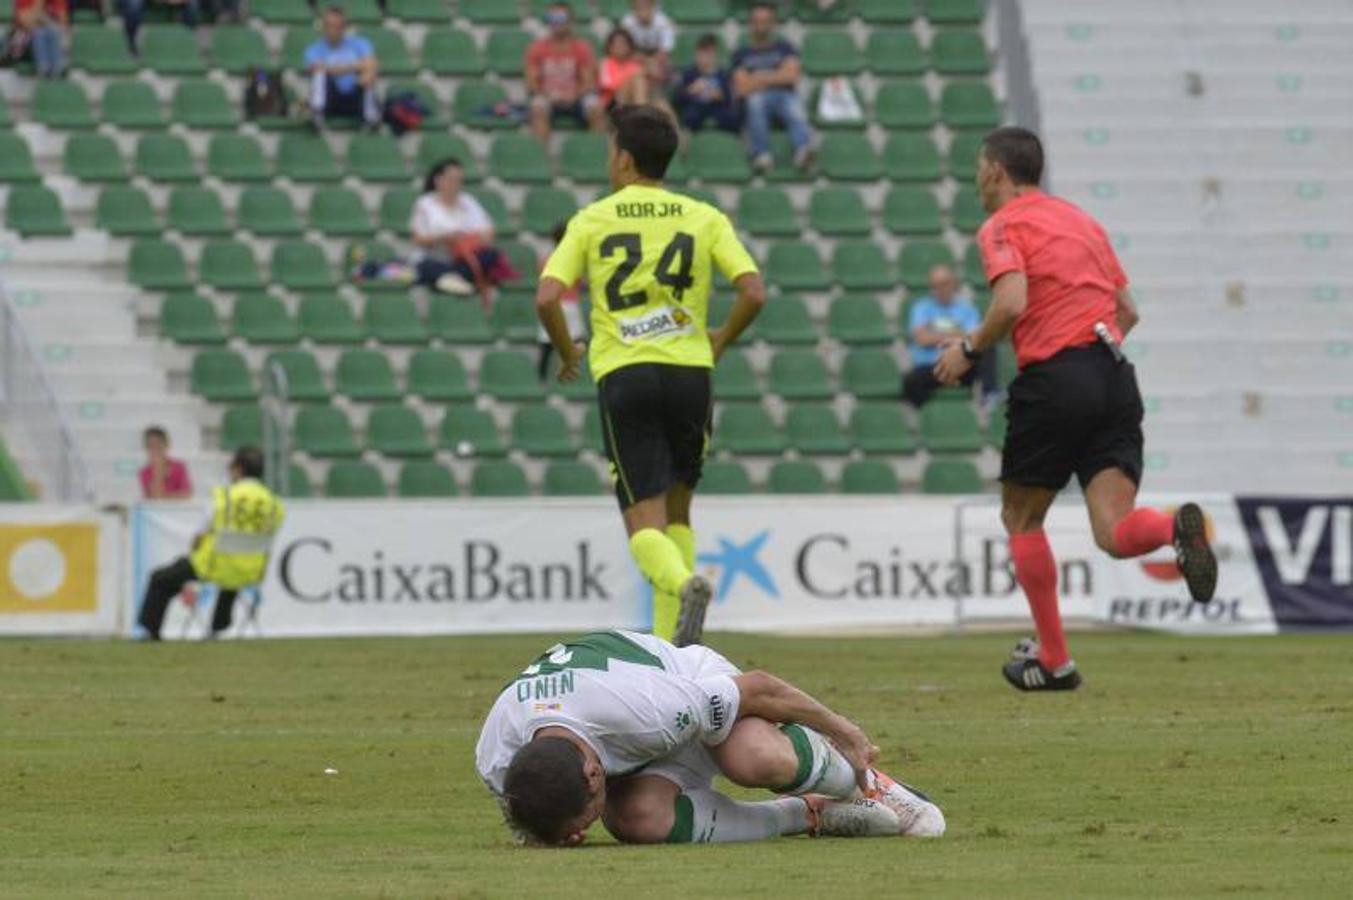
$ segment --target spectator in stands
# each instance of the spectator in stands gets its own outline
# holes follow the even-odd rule
[[[570,335],[574,341],[585,341],[587,333],[580,300],[583,292],[582,281],[566,289],[561,298],[561,308]],[[550,376],[549,363],[554,350],[553,344],[542,323],[538,328],[538,377],[544,383]],[[557,246],[562,240],[567,226],[567,222],[558,222],[552,230],[553,245]],[[540,262],[539,270],[543,271],[548,261],[548,256]]]
[[[604,110],[595,92],[597,63],[590,43],[573,34],[572,9],[567,3],[553,3],[547,8],[546,19],[549,34],[534,41],[527,49],[524,62],[531,130],[541,142],[548,142],[555,116],[571,117],[581,125],[602,131],[604,124]]]
[[[773,120],[783,123],[789,132],[795,166],[805,170],[811,166],[815,150],[815,137],[808,123],[806,111],[796,89],[802,72],[798,51],[792,44],[777,35],[777,8],[773,2],[754,2],[751,7],[749,19],[749,41],[735,51],[732,62],[734,92],[744,101],[752,162],[759,171],[768,171],[774,164],[770,146],[770,133]]]
[[[732,132],[740,131],[742,123],[741,111],[733,96],[733,87],[728,70],[720,65],[718,37],[709,33],[700,37],[695,46],[694,63],[685,69],[675,94],[675,100],[681,124],[691,131],[699,130],[710,120],[717,128]]]
[[[639,55],[645,59],[645,70],[652,88],[656,91],[666,85],[670,76],[670,57],[676,43],[676,31],[671,21],[659,7],[657,0],[631,0],[631,11],[622,18],[620,24],[632,37]]]
[[[170,443],[168,433],[162,426],[152,425],[143,431],[143,443],[147,461],[139,472],[139,478],[144,498],[153,500],[164,499],[184,499],[192,496],[192,484],[186,464],[169,456]]]
[[[412,239],[419,252],[416,262],[416,281],[445,293],[464,295],[478,292],[486,311],[492,300],[492,287],[520,277],[504,254],[493,246],[494,230],[492,222],[482,205],[471,195],[463,190],[464,172],[460,160],[449,158],[433,165],[424,180],[424,192],[413,205],[410,226]]]
[[[909,351],[913,367],[903,378],[903,400],[920,409],[941,385],[932,372],[945,345],[975,330],[981,322],[981,313],[969,299],[958,297],[958,280],[951,266],[941,264],[933,267],[929,273],[930,294],[918,298],[912,303],[908,324]],[[968,386],[977,378],[981,378],[985,395],[995,392],[994,354],[987,352],[962,382]]]
[[[322,36],[307,48],[304,59],[307,74],[311,77],[310,106],[312,123],[318,131],[329,118],[359,119],[370,129],[378,128],[382,114],[376,91],[378,64],[372,45],[365,37],[347,32],[348,21],[345,9],[341,5],[331,4],[325,8],[321,21]]]
[[[37,76],[41,78],[59,78],[64,75],[66,67],[65,45],[69,37],[69,15],[67,0],[16,0],[14,7],[14,26],[8,37],[4,56],[15,62],[31,53]]]
[[[130,51],[135,56],[139,56],[138,35],[147,0],[115,0],[115,5],[123,21],[124,30]],[[196,29],[201,18],[201,9],[199,0],[166,0],[166,5],[173,7],[182,7],[181,13],[183,24],[190,29]],[[238,0],[232,0],[230,7],[237,7]]]
[[[620,27],[612,31],[607,37],[604,48],[605,54],[599,68],[598,81],[598,91],[603,107],[608,110],[615,106],[632,105],[654,105],[671,111],[663,94],[653,92],[651,82],[647,76],[644,62],[637,54],[633,40],[627,31]]]

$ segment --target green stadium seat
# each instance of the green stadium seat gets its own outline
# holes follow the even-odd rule
[[[264,424],[262,408],[255,404],[242,404],[228,407],[222,417],[220,449],[232,452],[235,448],[245,446],[262,447],[264,442]]]
[[[446,467],[432,460],[421,460],[415,459],[403,463],[397,476],[396,493],[400,498],[411,499],[431,499],[456,497],[459,492],[453,476]]]
[[[327,237],[373,237],[376,230],[359,194],[350,189],[341,187],[319,187],[312,193],[308,212],[310,226]]]
[[[551,388],[556,395],[568,401],[592,405],[597,401],[597,385],[591,374],[590,368],[585,357],[580,369],[579,377],[565,384],[560,384],[554,377],[557,372],[557,366],[547,369],[547,376]]]
[[[498,28],[488,34],[485,47],[485,56],[489,70],[504,78],[519,78],[523,74],[525,53],[533,39],[530,33],[518,28]]]
[[[95,226],[117,237],[131,237],[156,235],[161,233],[163,229],[157,218],[146,193],[139,188],[123,186],[108,186],[101,191],[96,202]]]
[[[204,245],[198,264],[198,275],[203,282],[212,287],[224,290],[261,290],[265,285],[252,250],[243,242],[230,239],[212,239]]]
[[[929,462],[922,473],[922,491],[927,494],[952,495],[981,493],[983,489],[982,479],[974,463],[966,459],[937,459]]]
[[[865,48],[866,66],[876,76],[922,76],[928,67],[927,58],[913,31],[906,29],[893,29],[877,28],[870,31]]]
[[[234,302],[232,325],[232,332],[252,344],[290,345],[297,343],[300,338],[300,332],[290,313],[280,299],[263,291],[246,291],[237,295]]]
[[[715,368],[712,383],[715,398],[720,401],[757,400],[762,396],[758,380],[749,360],[743,351],[735,347],[727,350]]]
[[[851,448],[851,442],[832,408],[826,404],[803,404],[790,407],[787,413],[785,430],[791,447],[806,455],[847,455]]]
[[[519,406],[513,417],[511,427],[511,442],[514,447],[532,456],[571,457],[577,455],[578,447],[571,434],[563,415],[558,409],[542,404]]]
[[[816,190],[810,199],[809,222],[814,231],[827,236],[864,236],[870,234],[872,227],[869,214],[858,191],[850,187],[829,187]]]
[[[97,123],[91,110],[88,98],[78,82],[69,80],[39,79],[34,86],[31,101],[32,116],[35,121],[50,128],[66,130],[92,129]]]
[[[680,0],[680,2],[667,4],[666,10],[675,22],[681,25],[714,25],[722,23],[729,15],[728,0]]]
[[[239,113],[220,84],[205,79],[181,80],[175,90],[171,105],[171,114],[174,121],[192,130],[232,129],[239,126]]]
[[[101,120],[120,129],[129,130],[161,130],[168,124],[161,104],[151,85],[144,81],[128,79],[109,83],[103,93],[101,103]]]
[[[471,494],[476,497],[501,498],[522,497],[530,495],[530,486],[525,472],[515,463],[508,460],[495,460],[478,463],[472,473],[470,489]]]
[[[911,22],[916,15],[915,0],[855,0],[856,14],[870,25],[891,24],[903,24]]]
[[[249,186],[240,192],[237,214],[239,227],[260,236],[273,237],[283,237],[300,235],[304,229],[287,192],[273,187]]]
[[[74,134],[67,139],[63,152],[63,169],[65,173],[81,181],[98,183],[125,182],[129,179],[127,168],[117,145],[112,138],[102,134]]]
[[[0,182],[12,184],[39,182],[40,177],[27,143],[19,133],[0,131]]]
[[[731,495],[742,495],[754,493],[754,487],[749,474],[743,465],[734,461],[712,461],[705,464],[699,486],[699,491],[702,496]]]
[[[145,134],[138,140],[135,153],[135,170],[137,174],[154,182],[164,183],[181,182],[198,182],[200,178],[188,144],[182,137],[169,134]]]
[[[924,133],[893,133],[886,141],[883,153],[883,165],[885,174],[892,182],[921,182],[930,183],[940,180],[943,174],[939,152],[929,135]]]
[[[228,183],[247,183],[272,181],[272,169],[256,139],[250,135],[224,133],[213,135],[208,143],[207,158],[207,169],[210,174]]]
[[[168,227],[186,236],[199,237],[227,236],[232,230],[220,197],[211,188],[179,186],[173,189],[169,197],[167,217]]]
[[[1008,424],[1008,404],[1003,401],[999,406],[992,409],[989,413],[985,436],[987,444],[998,449],[1003,448]]]
[[[350,21],[361,26],[367,26],[360,29],[361,34],[368,35],[371,26],[376,25],[384,20],[383,4],[378,0],[348,0],[343,5]]]
[[[869,240],[843,240],[837,242],[832,258],[833,280],[846,291],[880,291],[892,289],[896,284],[892,266],[879,245]]]
[[[432,335],[448,343],[462,345],[482,345],[492,343],[496,336],[478,303],[463,298],[433,294],[429,301],[427,324]]]
[[[977,168],[977,161],[984,135],[979,132],[961,132],[956,134],[950,145],[947,157],[949,174],[967,186],[972,184]]]
[[[268,355],[264,362],[265,376],[268,369],[275,365],[280,366],[286,377],[287,395],[288,399],[304,403],[326,401],[331,397],[315,356],[306,350],[290,349],[274,351]]]
[[[409,361],[407,375],[407,388],[410,393],[430,403],[447,403],[467,401],[474,397],[465,368],[459,357],[445,350],[423,349],[413,353]]]
[[[784,451],[786,444],[784,436],[763,407],[753,404],[728,405],[722,409],[714,433],[714,442],[717,447],[742,455],[778,455]]]
[[[873,181],[883,176],[882,161],[865,134],[833,133],[826,136],[822,141],[819,153],[819,166],[828,179],[842,181]]]
[[[325,497],[340,499],[374,499],[386,497],[387,493],[384,481],[378,469],[370,463],[358,460],[346,460],[332,463],[327,470],[325,481]]]
[[[211,402],[229,402],[254,401],[257,397],[257,392],[244,358],[237,352],[226,349],[200,350],[194,357],[190,372],[190,384],[192,392]]]
[[[941,119],[952,129],[981,129],[988,130],[1000,124],[1001,114],[995,97],[989,84],[985,81],[972,82],[951,82],[944,87],[941,95],[940,108]]]
[[[480,391],[500,401],[535,401],[544,399],[545,391],[537,377],[536,369],[531,360],[525,353],[514,351],[489,351],[483,358],[479,372]]]
[[[961,185],[949,211],[949,221],[956,230],[969,235],[976,233],[989,216],[975,190],[966,185]]]
[[[201,75],[206,73],[206,58],[199,48],[194,31],[177,24],[151,24],[142,27],[137,38],[143,64],[160,75],[170,76]]]
[[[302,133],[286,133],[281,136],[277,152],[277,173],[298,183],[322,183],[338,181],[342,177],[342,172],[327,143],[322,136]]]
[[[386,7],[387,13],[392,17],[403,22],[427,24],[438,24],[446,22],[449,16],[448,4],[444,0],[388,0]]]
[[[449,128],[451,121],[447,116],[445,105],[430,86],[420,81],[412,79],[403,79],[390,81],[385,96],[390,96],[406,92],[415,94],[428,110],[420,125],[420,129],[427,131],[441,131]]]
[[[298,240],[283,240],[274,244],[271,256],[270,267],[272,279],[275,283],[292,290],[326,289],[334,286],[333,274],[321,248],[315,244]]]
[[[808,460],[781,460],[773,465],[768,475],[767,488],[769,493],[784,495],[811,495],[827,493],[828,487],[822,471],[816,463]]]
[[[299,463],[293,462],[288,466],[288,479],[284,496],[295,499],[307,499],[314,496],[314,492],[308,472]]]
[[[594,467],[586,463],[567,460],[554,460],[546,468],[543,480],[543,493],[547,496],[567,497],[582,496],[595,496],[605,493],[605,488]]]
[[[929,129],[937,122],[936,109],[923,82],[919,80],[893,81],[882,84],[877,91],[874,104],[876,121],[887,129]]]
[[[564,136],[560,157],[560,173],[578,184],[608,184],[607,145],[606,138],[602,135],[589,132],[581,132]]]
[[[956,261],[948,245],[939,239],[921,238],[904,242],[899,258],[899,276],[904,285],[911,291],[922,291],[928,288],[929,272],[932,267],[940,264],[954,266]]]
[[[312,25],[289,27],[284,34],[279,56],[279,63],[283,68],[294,70],[299,72],[305,68],[304,58],[308,47],[319,39],[319,34]]]
[[[894,470],[886,461],[868,459],[851,461],[842,470],[840,485],[841,493],[850,495],[895,494],[900,492],[901,488]]]
[[[557,224],[567,223],[578,209],[576,200],[571,192],[552,187],[537,186],[529,189],[524,198],[522,209],[522,220],[527,230],[534,234],[545,236],[550,235]]]
[[[351,137],[346,154],[346,166],[349,172],[368,183],[406,183],[410,176],[408,165],[404,159],[397,139],[389,135],[377,134],[358,134]]]
[[[211,41],[211,57],[217,67],[234,76],[244,75],[252,68],[266,69],[272,67],[272,58],[262,34],[249,26],[217,23],[210,29]]]
[[[695,45],[702,33],[701,31],[686,29],[678,29],[675,47],[671,55],[672,63],[679,69],[683,69],[693,63]],[[722,36],[718,31],[713,31],[718,40],[719,56],[721,60],[727,59],[727,48]]]
[[[301,24],[309,24],[313,22],[314,10],[305,0],[252,0],[250,7],[251,13],[270,25]]]
[[[499,240],[497,244],[498,248],[508,259],[516,270],[528,278],[532,277],[531,273],[535,273],[540,269],[541,261],[535,250],[520,241],[510,240]]]
[[[218,345],[225,343],[227,336],[213,304],[195,292],[175,292],[165,296],[160,306],[159,327],[162,336],[179,344]]]
[[[425,345],[431,337],[428,329],[418,313],[412,297],[404,294],[368,296],[364,312],[364,324],[372,336],[382,343],[394,345]]]
[[[452,157],[461,163],[466,182],[473,183],[482,180],[483,174],[477,158],[468,142],[456,135],[440,133],[422,135],[415,154],[415,174],[421,178],[436,164]]]
[[[980,32],[965,30],[942,30],[936,32],[932,38],[929,50],[933,69],[943,75],[987,75],[990,69],[990,61],[984,39]]]
[[[807,291],[826,290],[830,285],[830,281],[823,267],[822,261],[815,246],[802,241],[782,241],[771,245],[763,270],[773,284],[783,290],[793,291],[800,290]]]
[[[734,301],[732,296],[724,294],[715,294],[710,300],[707,312],[707,323],[710,328],[722,327],[726,323]],[[744,345],[758,338],[758,327],[760,316],[739,336],[739,342]]]
[[[391,29],[372,25],[368,25],[360,29],[359,34],[370,41],[381,73],[386,76],[402,77],[416,74],[418,67],[400,33]]]
[[[72,30],[71,68],[99,76],[132,74],[140,67],[129,51],[122,29],[95,25],[75,25]]]
[[[527,134],[503,134],[493,140],[489,155],[489,169],[492,174],[509,183],[549,183],[552,179],[552,167],[545,149],[536,139]]]
[[[538,335],[538,320],[535,309],[533,292],[529,289],[505,290],[498,295],[490,314],[490,323],[497,336],[515,343],[536,343]],[[466,301],[462,301],[467,305],[471,305]]]
[[[377,406],[370,411],[366,427],[366,439],[368,448],[388,457],[407,458],[429,458],[434,451],[421,418],[415,411],[398,403]]]
[[[855,13],[854,0],[837,0],[826,7],[817,0],[794,0],[790,5],[790,15],[802,23],[825,24],[847,24]]]
[[[912,455],[918,450],[917,438],[903,414],[900,404],[896,402],[867,402],[857,404],[851,416],[849,429],[853,445],[865,453],[873,455]]]
[[[929,188],[917,186],[899,186],[890,190],[885,199],[883,213],[883,223],[892,234],[911,236],[923,235],[932,236],[942,234],[943,228],[938,202]]]
[[[563,2],[571,8],[575,23],[586,23],[592,19],[591,0],[563,0]],[[529,0],[527,18],[543,19],[549,8],[557,0]],[[624,9],[628,12],[628,4]],[[605,0],[601,3],[605,7]],[[586,33],[588,29],[581,29]]]
[[[962,267],[962,279],[971,286],[985,289],[988,285],[979,245],[974,241],[969,243],[964,253]]]
[[[501,457],[507,454],[506,445],[491,415],[486,411],[467,406],[449,409],[444,416],[439,429],[439,445],[461,457]]]
[[[12,128],[13,124],[13,119],[10,111],[8,102],[4,97],[0,96],[0,128],[7,129]]]
[[[763,237],[790,237],[799,235],[802,230],[787,193],[777,188],[745,188],[739,194],[736,220],[738,225],[752,235]]]
[[[983,12],[981,0],[924,0],[923,5],[925,17],[933,24],[949,24],[958,23],[974,24],[982,22]]]
[[[693,135],[690,141],[688,161],[692,174],[708,182],[742,184],[751,180],[751,171],[745,146],[738,138],[723,132],[703,131]]]
[[[483,130],[516,129],[519,123],[511,117],[494,115],[493,109],[510,101],[504,87],[498,83],[470,80],[461,81],[456,91],[453,103],[453,113],[456,123]]]
[[[5,221],[6,227],[24,238],[35,237],[69,237],[73,232],[59,197],[53,190],[41,185],[18,185],[11,188],[7,199]]]
[[[763,309],[757,320],[757,332],[760,337],[772,344],[783,345],[812,345],[818,342],[820,335],[803,298],[796,294],[782,294],[769,302]]]
[[[378,212],[379,228],[393,232],[402,237],[407,237],[410,233],[410,227],[413,205],[420,193],[417,189],[406,187],[391,187],[386,189],[381,199]]]
[[[813,350],[781,350],[772,358],[769,375],[769,385],[772,392],[788,400],[826,400],[834,397],[835,389],[832,380],[820,356]]]
[[[475,77],[484,74],[488,67],[483,53],[468,30],[446,27],[433,27],[426,32],[421,48],[422,64],[434,74],[443,77]]]
[[[859,399],[899,399],[901,386],[901,373],[897,361],[891,353],[882,349],[853,349],[845,357],[841,373],[841,381],[844,389]]]
[[[865,59],[859,47],[849,32],[843,29],[818,28],[807,30],[803,41],[801,55],[803,68],[806,73],[815,77],[842,75],[855,75],[862,71],[865,65]]]
[[[458,0],[459,11],[462,16],[477,25],[509,24],[519,22],[521,18],[521,11],[516,3],[505,3],[501,0]]]
[[[599,411],[596,403],[585,408],[581,431],[582,447],[603,455],[606,451],[606,445]]]
[[[340,279],[353,277],[354,282],[359,283],[370,301],[380,294],[408,294],[413,285],[403,280],[364,279],[360,281],[351,275],[351,270],[359,260],[398,260],[402,256],[388,243],[381,240],[360,240],[349,243],[341,264]]]
[[[894,337],[881,304],[874,296],[867,294],[845,294],[832,302],[828,309],[827,328],[829,336],[847,345],[892,344]]]
[[[971,403],[947,402],[929,402],[920,411],[920,430],[922,442],[933,453],[974,453],[981,450],[985,440]]]
[[[134,242],[129,252],[128,263],[129,280],[136,285],[149,290],[178,290],[191,288],[193,284],[188,275],[186,264],[181,251],[177,244],[154,238],[141,238]]]
[[[366,331],[358,322],[348,301],[333,291],[322,291],[306,294],[300,299],[297,316],[297,322],[301,335],[317,344],[330,345],[349,345],[362,343],[367,337]]]

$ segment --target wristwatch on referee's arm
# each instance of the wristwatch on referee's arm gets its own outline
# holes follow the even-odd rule
[[[969,363],[978,363],[983,353],[975,348],[970,336],[965,336],[962,340],[960,346],[963,354]]]

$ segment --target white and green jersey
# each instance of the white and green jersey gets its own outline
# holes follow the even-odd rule
[[[623,775],[668,756],[695,741],[711,747],[725,740],[737,718],[740,696],[733,678],[739,671],[722,656],[705,647],[678,648],[660,638],[624,631],[591,633],[548,649],[502,691],[487,717],[476,750],[476,767],[493,793],[502,794],[505,776],[514,754],[542,728],[558,726],[577,734],[597,753],[608,775]]]

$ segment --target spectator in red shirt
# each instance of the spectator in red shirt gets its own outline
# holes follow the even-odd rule
[[[546,11],[549,34],[531,43],[525,54],[525,81],[529,96],[530,124],[533,134],[543,142],[548,142],[554,118],[560,116],[571,117],[581,125],[600,131],[604,126],[604,112],[596,93],[597,61],[589,43],[573,34],[572,8],[566,3],[552,3]]]
[[[950,343],[934,367],[941,383],[956,384],[982,354],[1011,332],[1021,372],[1009,388],[1008,427],[1002,454],[1002,514],[1016,579],[1027,595],[1039,640],[1022,642],[1002,673],[1019,690],[1066,690],[1082,683],[1063,636],[1057,597],[1057,566],[1043,528],[1046,511],[1074,473],[1081,485],[1097,546],[1115,558],[1137,557],[1173,543],[1179,569],[1195,602],[1208,603],[1215,592],[1218,565],[1208,542],[1204,516],[1197,504],[1185,503],[1175,513],[1135,506],[1143,465],[1142,403],[1133,367],[1118,347],[1139,319],[1125,277],[1103,228],[1082,209],[1039,191],[1044,155],[1038,136],[1025,129],[1005,126],[986,135],[979,155],[976,187],[990,216],[977,235],[985,271],[994,293],[983,323],[968,336]]]
[[[16,61],[31,51],[36,73],[40,78],[59,78],[64,75],[66,67],[65,47],[69,32],[69,16],[67,0],[14,0],[14,28],[8,39],[6,55]]]
[[[165,429],[159,426],[150,426],[143,432],[143,443],[147,457],[147,462],[138,473],[144,499],[184,499],[192,496],[192,485],[187,466],[180,460],[169,457],[169,438]]]

